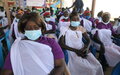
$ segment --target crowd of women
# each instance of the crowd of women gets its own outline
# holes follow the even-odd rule
[[[120,18],[116,19],[116,23],[111,22],[110,20],[111,16],[110,13],[102,11],[98,13],[97,18],[95,18],[91,17],[91,13],[89,9],[87,8],[84,12],[84,10],[75,11],[75,9],[72,11],[66,8],[61,8],[63,9],[58,8],[56,12],[51,8],[45,8],[40,12],[36,10],[38,9],[33,8],[32,10],[28,9],[23,10],[21,9],[17,9],[17,11],[14,7],[11,11],[11,15],[13,22],[11,25],[8,25],[6,15],[5,17],[5,13],[2,9],[1,7],[0,22],[0,42],[1,40],[0,46],[1,44],[0,53],[0,62],[1,74],[4,75],[104,75],[104,73],[107,69],[107,67],[115,67],[120,61]],[[112,25],[115,24],[114,26]]]

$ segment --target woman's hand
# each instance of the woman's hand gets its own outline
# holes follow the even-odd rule
[[[87,51],[83,50],[85,51],[81,50],[77,50],[75,53],[79,56],[83,58],[86,58],[87,54]]]

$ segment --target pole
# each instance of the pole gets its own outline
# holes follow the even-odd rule
[[[92,0],[92,17],[94,17],[95,10],[96,0]]]
[[[51,5],[51,0],[49,0],[49,8]]]
[[[21,9],[21,0],[17,1],[19,2],[19,6]]]
[[[8,6],[8,0],[4,0],[4,8],[5,8],[8,20],[8,24],[11,25],[11,23],[10,12]]]
[[[62,0],[60,0],[60,8],[62,8]]]
[[[71,1],[74,2],[74,0]]]

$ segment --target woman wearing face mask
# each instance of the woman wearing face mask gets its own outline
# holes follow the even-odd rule
[[[59,20],[58,29],[63,26],[65,26],[65,27],[70,25],[70,23],[69,14],[67,10],[65,11],[64,12],[64,16]]]
[[[9,45],[6,43],[10,41],[7,41],[7,37],[9,36],[5,36],[8,34],[9,27],[8,22],[8,20],[5,16],[5,12],[4,14],[1,8],[0,15],[0,73],[3,66],[4,60],[4,59],[7,55],[8,51],[8,49],[7,45]]]
[[[112,31],[112,35],[114,36],[117,35],[115,31],[114,32],[113,27],[111,23],[110,22],[110,14],[108,12],[104,12],[106,13],[103,13],[102,18],[102,22],[98,23],[96,27],[96,28],[101,29],[108,29]]]
[[[103,13],[102,18],[102,22],[98,23],[97,26],[98,29],[108,29],[112,31],[112,35],[116,38],[120,38],[120,35],[115,32],[113,28],[113,26],[110,22],[110,14],[108,12],[104,12],[106,13]],[[120,40],[114,39],[116,42],[120,42],[119,41]],[[116,43],[116,44],[120,46],[120,44],[118,43]],[[117,41],[116,41],[116,40],[117,40]]]
[[[97,33],[98,37],[97,35],[98,38],[103,44],[105,48],[105,53],[104,54],[106,59],[109,66],[114,67],[120,62],[120,47],[113,43],[112,38],[111,40],[112,34],[111,30],[107,29],[101,29],[97,30],[98,35]],[[106,62],[104,60],[101,62]]]
[[[53,39],[47,38],[42,36],[44,33],[45,29],[45,25],[43,21],[39,15],[37,13],[34,12],[30,13],[24,14],[22,18],[20,19],[18,27],[19,27],[19,31],[23,33],[25,36],[25,38],[23,39],[20,38],[16,39],[11,48],[11,51],[6,59],[5,65],[4,66],[4,70],[2,75],[12,75],[10,74],[19,75],[52,75],[62,75],[64,70],[64,65],[65,65],[63,52],[62,51],[60,47]]]
[[[80,21],[79,16],[76,12],[72,12],[74,13],[71,13],[70,18],[70,22],[71,22],[69,27],[61,27],[60,32],[60,38],[59,42],[62,48],[66,49],[67,50],[68,50],[69,59],[68,64],[69,69],[71,73],[71,75],[103,75],[103,73],[102,68],[100,64],[97,60],[89,51],[90,40],[85,29],[81,26],[80,25]],[[85,45],[82,40],[83,36],[87,41],[87,42]]]
[[[91,17],[91,12],[89,11],[85,11],[84,14],[85,19],[86,19],[92,22],[92,28],[93,28],[97,27],[95,25],[95,21],[94,23],[95,19]]]
[[[9,36],[10,42],[12,44],[16,38],[20,37],[23,38],[25,36],[20,32],[18,30],[18,24],[19,20],[22,16],[24,13],[23,11],[19,10],[17,13],[15,18],[14,19],[12,24],[11,24]]]
[[[69,14],[67,10],[64,10],[63,13],[64,14],[60,17],[59,22],[63,19],[66,19],[67,21]]]
[[[44,35],[50,38],[55,38],[53,39],[57,40],[55,33],[56,29],[56,26],[54,22],[52,20],[51,22],[50,14],[51,16],[50,12],[46,12],[43,14],[44,18],[46,27],[46,31],[45,34],[47,35]]]
[[[107,38],[109,38],[109,37],[112,38],[112,35],[116,37],[117,35],[116,32],[113,30],[113,27],[112,24],[110,23],[110,14],[108,12],[106,12],[102,14],[102,22],[98,23],[96,27],[97,29],[95,30],[94,39],[96,42],[99,43],[100,46],[100,52],[99,52],[100,54],[99,54],[99,59],[100,60],[104,70],[106,70],[107,65],[108,66],[109,62],[111,63],[111,61],[107,62],[106,60],[108,60],[105,56],[105,55],[108,49],[111,48],[111,50],[110,51],[112,51],[112,49],[115,50],[113,49],[113,44],[112,44],[112,47],[109,44],[111,44],[111,39],[107,39],[106,41],[103,42],[99,38],[102,38],[100,37],[98,38],[98,31],[102,29],[106,29],[108,32],[109,35],[111,33],[111,35],[108,36],[106,35]],[[104,45],[104,42],[106,42],[106,41],[109,43],[107,45]],[[118,42],[118,45],[119,45],[119,40],[117,40],[114,38],[115,39],[114,41]],[[110,64],[110,66],[114,66],[116,64],[112,65]],[[106,48],[106,47],[109,47],[109,48]],[[113,43],[113,40],[112,43]],[[113,52],[114,55],[114,52]],[[104,32],[103,32],[104,33]],[[105,36],[105,35],[104,36]],[[108,41],[107,40],[108,40]],[[110,42],[110,43],[109,42]],[[110,46],[110,47],[109,46]],[[117,47],[116,48],[117,48]],[[113,61],[112,61],[113,62]],[[108,63],[108,64],[107,63]]]

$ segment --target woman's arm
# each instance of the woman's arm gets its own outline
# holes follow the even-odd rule
[[[59,43],[61,47],[67,50],[69,50],[73,52],[76,52],[78,50],[74,48],[72,48],[70,47],[65,44],[65,36],[62,35],[59,40]]]
[[[81,56],[81,50],[80,50],[73,48],[70,47],[65,44],[65,36],[62,35],[59,40],[59,43],[61,47],[67,50],[74,52],[79,56]]]
[[[93,37],[94,41],[99,44],[102,45],[103,44],[100,40],[98,36],[98,31],[96,31],[95,35]]]
[[[84,34],[83,32],[83,36],[87,42],[85,43],[84,48],[85,50],[85,48],[89,49],[91,41],[86,31]]]
[[[64,73],[65,67],[65,63],[64,59],[56,59],[54,63],[54,68],[49,75],[63,75]]]
[[[64,75],[71,75],[69,70],[66,64],[65,65]]]
[[[98,36],[98,30],[95,35],[93,37],[94,41],[99,44],[100,44],[100,54],[104,54],[105,52],[105,48],[103,43],[101,42],[99,37]]]
[[[86,43],[85,43],[83,48],[81,49],[82,53],[82,57],[85,58],[89,52],[90,43],[91,43],[90,39],[87,33],[88,32],[86,32],[82,34],[84,38],[86,41]]]

